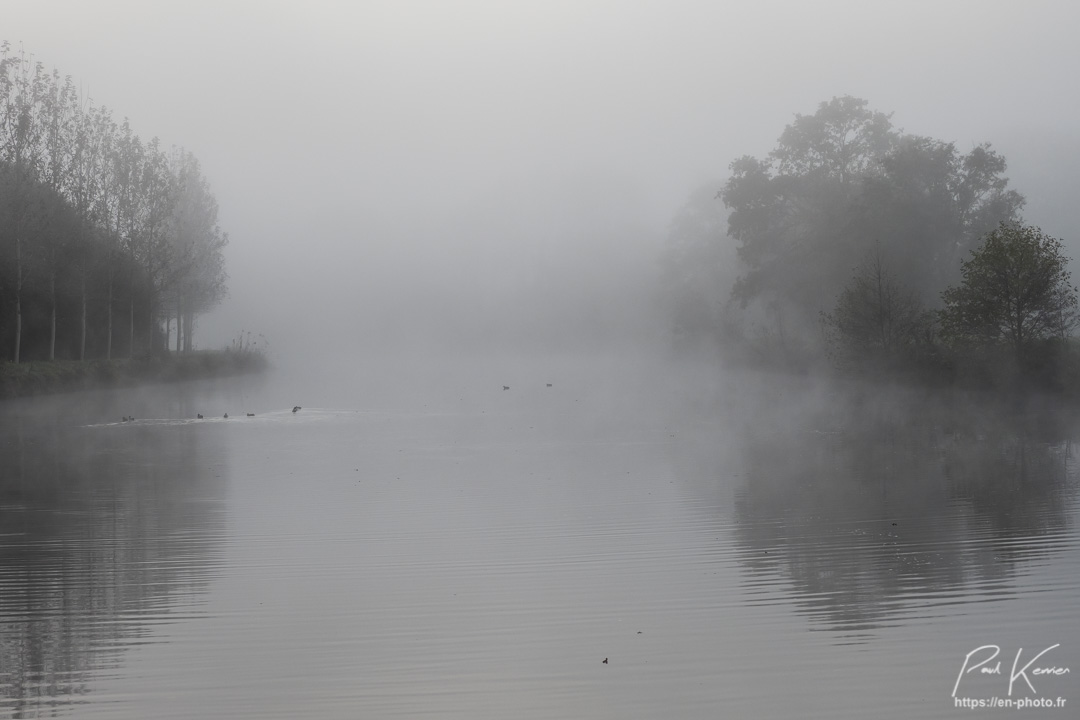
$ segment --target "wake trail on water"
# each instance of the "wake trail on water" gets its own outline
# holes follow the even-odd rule
[[[235,423],[297,423],[326,422],[371,411],[313,408],[301,410],[295,413],[290,409],[278,410],[250,415],[246,414],[197,418],[143,418],[87,424],[80,427],[94,428],[165,426],[184,426],[198,424]]]

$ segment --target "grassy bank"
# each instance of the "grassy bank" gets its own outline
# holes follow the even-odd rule
[[[66,361],[35,361],[19,363],[0,362],[0,399],[83,390],[219,377],[264,371],[268,365],[265,355],[257,352],[203,351],[180,355],[167,355],[118,360]]]

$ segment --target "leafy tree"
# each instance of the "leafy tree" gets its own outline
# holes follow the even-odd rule
[[[136,274],[139,264],[139,251],[142,245],[140,239],[143,199],[141,178],[147,155],[142,141],[132,130],[127,120],[118,128],[110,165],[113,192],[115,196],[115,228],[127,269],[128,315],[128,358],[133,357],[135,352],[136,325],[135,320]],[[110,272],[108,291],[109,322],[111,330],[114,278]]]
[[[982,347],[1004,345],[1010,348],[1018,360],[1023,360],[1027,351],[1040,341],[1051,339],[1064,339],[1079,323],[1077,289],[1072,283],[1061,241],[1045,235],[1038,228],[1012,223],[1001,223],[999,227],[987,235],[983,244],[961,265],[962,283],[941,293],[945,305],[939,315],[944,337],[955,344]]]
[[[73,122],[68,199],[81,224],[80,230],[72,238],[72,261],[79,286],[80,324],[78,358],[85,360],[88,324],[89,284],[94,271],[104,270],[107,289],[107,324],[104,329],[107,360],[112,358],[112,298],[115,267],[119,259],[117,250],[118,238],[115,209],[117,198],[112,159],[118,131],[110,111],[72,93],[70,99]]]
[[[191,351],[195,317],[213,308],[224,297],[226,276],[222,252],[229,239],[217,225],[218,205],[193,153],[181,150],[176,155],[174,166],[177,178],[170,239],[170,271],[166,284],[175,307],[177,325],[176,350]]]
[[[892,128],[889,115],[869,110],[867,101],[849,96],[844,96],[821,103],[817,112],[810,116],[796,115],[795,121],[785,129],[776,148],[771,154],[778,173],[783,176],[834,180],[841,185],[848,185],[874,169],[875,160],[887,154],[896,142],[897,134]]]
[[[125,122],[120,127],[108,111],[79,96],[72,79],[44,70],[42,64],[0,41],[0,341],[15,362],[30,356],[54,358],[65,354],[85,359],[89,343],[101,342],[105,357],[112,357],[114,301],[128,301],[129,353],[135,354],[137,327],[149,350],[161,349],[161,321],[168,323],[174,307],[186,349],[190,349],[195,317],[215,305],[226,293],[223,251],[228,238],[217,225],[218,205],[192,154],[179,150],[166,154],[157,138],[144,144]],[[99,297],[106,306],[99,312],[93,307]],[[127,277],[127,297],[118,279]],[[57,342],[70,334],[66,347]]]
[[[798,115],[781,135],[776,148],[764,159],[743,156],[730,164],[731,176],[719,194],[730,212],[727,234],[735,240],[743,271],[732,288],[733,297],[760,317],[784,319],[788,336],[800,333],[803,341],[813,340],[819,314],[833,305],[854,259],[876,251],[899,283],[909,288],[916,299],[927,305],[936,304],[941,289],[956,279],[953,268],[980,236],[1001,221],[1016,220],[1024,198],[1007,187],[1005,159],[983,144],[962,155],[953,144],[901,133],[892,127],[889,115],[871,110],[865,100],[844,96],[822,103],[814,115]]]
[[[726,219],[724,209],[716,196],[715,185],[702,185],[693,193],[669,225],[662,268],[666,302],[673,317],[675,338],[681,343],[705,340],[716,341],[724,320],[724,312],[730,298],[730,288],[737,274],[735,250],[730,244],[715,241],[725,233]]]
[[[138,188],[138,196],[140,200],[140,225],[138,233],[141,241],[135,247],[142,263],[150,301],[147,317],[147,331],[151,352],[159,348],[156,338],[161,307],[160,295],[170,272],[171,259],[170,254],[169,233],[177,197],[177,177],[166,153],[161,149],[159,139],[155,137],[145,147]]]
[[[44,91],[40,100],[43,152],[43,160],[40,178],[46,192],[47,205],[42,208],[41,230],[35,244],[36,256],[42,273],[47,277],[50,323],[49,360],[55,359],[57,325],[58,279],[68,268],[76,247],[76,239],[79,234],[78,222],[73,218],[68,201],[71,196],[74,172],[76,117],[76,92],[70,76],[62,80],[55,69],[43,82]]]
[[[822,317],[836,359],[841,366],[880,369],[895,367],[905,361],[910,361],[920,348],[928,345],[932,334],[932,319],[911,290],[898,282],[887,269],[880,253],[874,253],[856,272],[849,284],[841,292],[834,310]]]
[[[891,152],[880,159],[880,173],[864,177],[860,195],[852,207],[852,231],[864,237],[874,238],[898,277],[926,304],[934,303],[943,288],[959,280],[959,263],[977,244],[981,238],[1003,220],[1016,219],[1024,203],[1023,196],[1007,188],[1006,161],[987,145],[979,145],[966,155],[959,154],[953,144],[918,136],[902,136]]]
[[[46,74],[41,63],[35,63],[22,52],[13,55],[7,42],[0,45],[0,162],[8,163],[12,172],[10,191],[6,194],[10,223],[9,240],[13,258],[15,322],[13,359],[16,364],[21,358],[24,288],[28,272],[27,249],[33,217],[33,188],[41,171],[42,143],[41,101],[45,93]]]
[[[719,194],[730,211],[728,234],[739,244],[738,255],[747,268],[734,287],[734,294],[743,306],[760,299],[766,304],[778,302],[792,309],[803,309],[807,319],[826,305],[842,285],[852,258],[864,254],[863,239],[851,232],[850,209],[864,175],[878,171],[880,159],[898,142],[887,115],[869,110],[866,101],[844,96],[821,104],[814,116],[797,115],[795,121],[785,129],[767,161],[745,156],[731,163],[732,175]]]

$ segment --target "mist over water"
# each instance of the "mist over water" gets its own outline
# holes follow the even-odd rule
[[[445,358],[437,372],[427,362],[359,363],[301,381],[287,373],[8,403],[3,416],[3,618],[0,709],[12,717],[51,713],[74,717],[297,717],[411,716],[432,711],[449,717],[600,717],[711,716],[718,708],[756,717],[864,717],[868,703],[879,717],[948,717],[956,712],[950,694],[966,653],[984,644],[999,644],[1004,657],[1057,643],[1056,665],[1074,664],[1080,484],[1069,416],[1043,426],[1003,423],[990,402],[961,412],[940,398],[816,388],[799,377],[717,373],[713,364],[643,362],[607,356]],[[1006,695],[1000,677],[968,675],[959,696]],[[1074,685],[1067,676],[1036,679],[1037,696],[1067,697]],[[841,394],[862,405],[838,411]]]
[[[73,78],[79,100],[105,106],[142,136],[190,150],[218,205],[229,297],[193,319],[195,351],[254,344],[272,363],[265,374],[0,401],[0,718],[620,718],[954,718],[968,700],[1045,700],[1039,718],[1075,718],[1080,667],[1080,419],[1071,404],[1052,397],[848,379],[793,363],[782,373],[769,351],[822,335],[819,308],[805,303],[803,328],[765,301],[736,328],[750,350],[737,354],[721,342],[736,280],[747,276],[747,244],[728,236],[723,190],[737,157],[766,158],[783,129],[831,99],[868,103],[908,139],[940,139],[931,162],[891,177],[903,191],[956,181],[967,156],[988,141],[1009,165],[986,170],[986,195],[1000,178],[1027,197],[1022,219],[1062,239],[1073,268],[1080,259],[1077,177],[1076,9],[1053,3],[869,3],[549,2],[173,2],[36,0],[6,6],[0,40]],[[912,252],[922,217],[897,200],[892,247],[903,264],[945,272],[934,245]],[[40,351],[48,345],[47,280],[35,275],[26,314]],[[72,347],[79,306],[74,293],[60,311],[60,344]],[[16,273],[0,274],[0,319],[12,317]],[[1010,670],[1047,650],[1034,667],[1066,671],[1010,679]],[[858,260],[834,249],[824,269],[845,277]],[[840,222],[821,225],[823,237],[870,242]],[[88,298],[100,324],[111,295]],[[821,203],[807,182],[810,213],[842,207]],[[791,255],[793,272],[825,255]],[[807,281],[810,298],[833,290]]]

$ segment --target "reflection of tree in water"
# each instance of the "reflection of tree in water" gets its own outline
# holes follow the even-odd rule
[[[958,601],[993,600],[1011,596],[1016,565],[1048,550],[1046,544],[1015,540],[1063,532],[1068,524],[1068,504],[1074,500],[1078,488],[1075,452],[1059,427],[1036,435],[1022,415],[1011,424],[992,424],[984,412],[967,417],[922,405],[895,412],[848,415],[847,423],[822,424],[825,429],[791,431],[748,440],[744,448],[744,483],[736,498],[736,535],[743,548],[752,588],[764,590],[779,574],[792,579],[804,611],[853,639],[903,613]]]
[[[223,504],[214,458],[221,449],[204,447],[207,437],[190,427],[149,427],[129,426],[31,429],[14,420],[0,428],[0,706],[18,718],[52,713],[88,691],[90,673],[118,665],[125,647],[142,642],[152,634],[151,623],[177,621],[179,606],[197,604],[213,575],[222,530]]]

